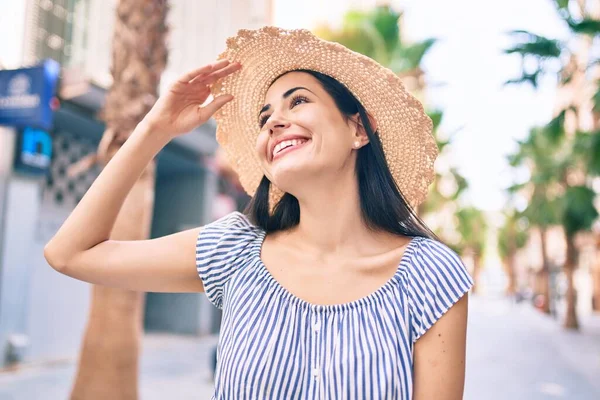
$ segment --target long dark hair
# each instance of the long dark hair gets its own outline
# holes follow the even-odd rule
[[[316,78],[325,90],[334,100],[339,110],[347,119],[358,113],[370,142],[358,150],[356,165],[361,212],[363,220],[370,229],[386,231],[397,235],[426,237],[439,240],[408,204],[401,193],[389,170],[378,134],[373,130],[364,107],[346,87],[333,78],[313,70],[298,70],[289,72],[305,72]],[[270,214],[269,197],[270,181],[264,175],[255,194],[248,205],[245,212],[253,223],[268,233],[289,229],[297,225],[300,220],[300,209],[298,199],[286,192]]]

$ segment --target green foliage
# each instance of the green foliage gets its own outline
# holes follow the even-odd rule
[[[482,211],[474,207],[466,207],[461,209],[456,213],[457,229],[461,236],[462,240],[461,247],[470,248],[478,254],[481,256],[485,248],[485,244],[488,228],[485,215]]]
[[[498,248],[501,259],[504,259],[510,255],[511,249],[515,251],[521,249],[526,245],[529,238],[529,223],[526,217],[514,210],[510,210],[505,213],[505,218],[504,225],[498,230]]]
[[[549,140],[554,144],[561,142],[565,137],[565,131],[564,127],[566,112],[568,110],[562,110],[559,114],[548,123],[545,128],[545,133]]]
[[[400,36],[400,30],[399,26],[401,14],[388,5],[376,7],[372,10],[367,11],[357,10],[351,10],[344,15],[342,27],[338,30],[333,30],[325,25],[314,30],[316,35],[328,40],[337,42],[359,53],[366,55],[399,74],[411,71],[419,67],[423,58],[435,43],[435,39],[428,39],[424,41],[406,45]]]
[[[590,140],[588,150],[589,157],[587,161],[587,168],[589,173],[598,176],[600,175],[600,132],[596,131],[593,135],[590,136]]]
[[[582,131],[577,131],[574,141],[573,152],[574,160],[581,161],[585,169],[589,175],[596,176],[600,175],[600,131],[594,131],[590,132]]]
[[[439,110],[429,110],[428,109],[427,114],[432,120],[433,124],[433,130],[435,131],[440,127],[443,116],[443,111]]]
[[[420,42],[418,42],[411,45],[403,46],[397,46],[391,57],[389,67],[396,73],[402,73],[416,69],[421,64],[424,57],[436,42],[436,39],[431,38]]]
[[[598,212],[594,205],[595,192],[586,186],[574,186],[568,188],[564,197],[562,223],[565,228],[566,234],[572,236],[579,231],[590,230],[594,221],[598,216]]]
[[[594,37],[600,34],[600,20],[589,18],[585,18],[580,21],[575,21],[572,19],[567,19],[567,22],[572,31],[577,34],[582,34],[592,36]]]
[[[592,99],[593,103],[593,111],[597,113],[600,113],[600,82],[597,81],[596,84],[596,91]]]
[[[387,52],[392,52],[398,45],[400,41],[400,32],[398,23],[402,13],[399,13],[389,6],[382,6],[380,7],[376,7],[372,14],[371,18],[372,24],[373,24],[385,43]]]
[[[506,190],[512,194],[520,192],[524,190],[530,193],[529,204],[523,212],[523,216],[527,217],[534,226],[547,226],[560,223],[560,205],[553,194],[561,184],[561,178],[564,174],[564,169],[569,161],[565,156],[564,149],[561,142],[557,142],[550,138],[546,129],[537,127],[530,130],[529,136],[525,140],[518,142],[518,148],[517,152],[509,156],[509,164],[514,167],[528,167],[531,176],[528,181],[515,184]]]
[[[521,58],[523,62],[523,66],[520,77],[506,81],[505,84],[519,84],[528,83],[537,89],[539,80],[546,72],[544,68],[546,61],[552,59],[559,59],[563,53],[564,45],[558,40],[552,39],[522,30],[515,30],[508,33],[512,36],[515,43],[512,47],[504,50],[504,54],[518,54]],[[533,59],[537,62],[534,72],[526,71],[524,67],[526,59]]]
[[[523,71],[521,77],[505,81],[505,85],[516,84],[520,84],[529,83],[536,90],[538,86],[538,82],[543,71],[541,69],[537,69],[536,71],[530,74]]]
[[[528,56],[534,56],[540,58],[558,58],[562,54],[563,46],[559,40],[551,39],[523,30],[514,30],[509,33],[516,42],[521,42],[516,44],[512,47],[504,50],[504,53],[509,54],[518,54],[523,57]]]

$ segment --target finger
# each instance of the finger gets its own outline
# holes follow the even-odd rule
[[[188,72],[182,76],[179,80],[181,82],[190,82],[195,78],[201,75],[205,75],[210,73],[213,71],[218,70],[226,66],[230,63],[229,60],[222,60],[213,64],[209,64],[204,66]]]
[[[233,99],[233,96],[229,94],[225,94],[217,97],[213,99],[210,103],[203,107],[202,106],[202,111],[209,117],[211,116],[227,103]]]
[[[194,83],[200,83],[206,85],[211,84],[222,78],[235,72],[241,69],[241,64],[236,62],[229,65],[222,69],[213,72],[207,75],[198,78]]]

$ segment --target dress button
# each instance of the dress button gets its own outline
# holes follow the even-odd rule
[[[313,371],[313,375],[316,379],[317,378],[319,374],[319,370],[318,368],[314,368]]]

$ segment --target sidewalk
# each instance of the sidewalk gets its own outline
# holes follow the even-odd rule
[[[143,340],[143,349],[140,367],[140,400],[149,400],[180,399],[209,400],[212,394],[213,388],[209,366],[210,354],[217,341],[216,337],[199,338],[182,336],[151,334],[146,334]],[[0,400],[51,400],[68,399],[75,372],[76,364],[72,361],[48,365],[28,366],[14,373],[0,373]]]
[[[484,298],[472,296],[470,302],[469,328],[465,400],[596,400],[600,399],[600,316],[582,319],[582,332],[566,332],[559,322],[538,312],[526,304],[512,304],[504,299]],[[209,366],[210,353],[217,337],[202,338],[149,334],[144,337],[141,365],[140,400],[209,400],[212,393]],[[59,364],[25,367],[15,373],[0,373],[0,400],[42,400],[67,399],[75,371],[73,361]]]
[[[528,304],[515,304],[503,299],[483,298],[472,296],[469,319],[467,368],[465,392],[465,400],[506,400],[550,400],[554,399],[591,400],[600,399],[600,316],[591,316],[580,320],[581,328],[579,332],[566,331],[561,325],[562,319],[556,320],[535,310]]]

